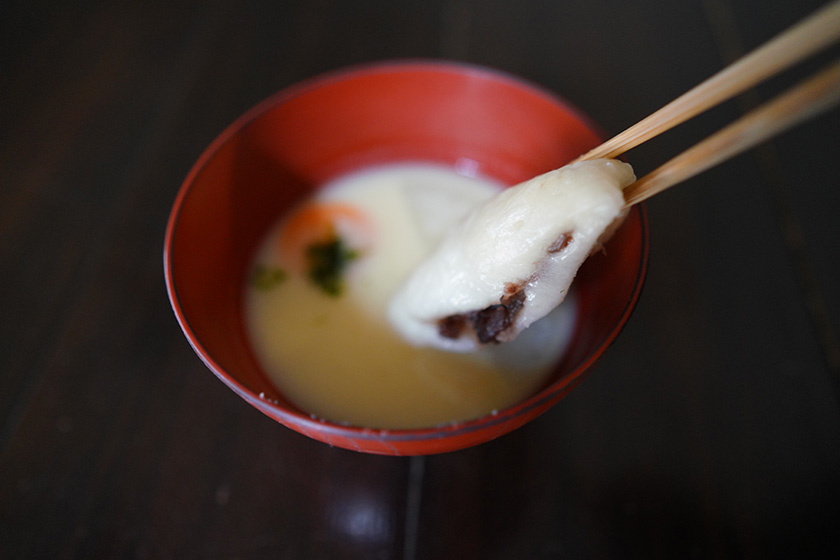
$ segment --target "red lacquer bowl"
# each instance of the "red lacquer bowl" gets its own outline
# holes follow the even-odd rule
[[[298,84],[268,99],[231,124],[200,157],[181,186],[168,223],[164,252],[165,279],[173,310],[190,344],[208,367],[246,401],[275,420],[309,437],[343,448],[379,454],[410,455],[445,452],[479,444],[516,429],[547,410],[573,388],[618,335],[640,295],[647,262],[649,236],[643,207],[635,206],[604,252],[590,257],[578,275],[579,316],[572,344],[547,386],[519,404],[470,421],[420,429],[382,431],[371,427],[342,425],[316,420],[290,402],[266,379],[250,349],[243,317],[243,284],[252,253],[266,231],[284,210],[336,176],[365,166],[400,161],[424,161],[467,167],[511,185],[562,165],[601,142],[600,134],[579,112],[558,97],[509,75],[468,65],[439,62],[412,61],[376,64],[339,71]]]

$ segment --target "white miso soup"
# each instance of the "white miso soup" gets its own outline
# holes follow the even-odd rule
[[[514,404],[539,389],[562,354],[572,333],[575,313],[573,296],[513,341],[462,354],[411,346],[392,329],[386,316],[388,302],[411,271],[434,248],[446,231],[477,205],[500,191],[501,185],[482,178],[464,176],[447,167],[424,164],[395,164],[362,170],[329,183],[278,221],[267,235],[254,260],[248,284],[246,313],[251,342],[259,363],[278,389],[301,410],[329,421],[379,429],[399,429],[423,427],[471,419]]]

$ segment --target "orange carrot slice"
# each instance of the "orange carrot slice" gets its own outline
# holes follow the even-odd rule
[[[352,245],[370,237],[371,225],[367,217],[360,209],[346,203],[313,201],[306,204],[290,215],[280,233],[278,247],[284,263],[290,268],[301,273],[306,267],[306,253],[308,248],[316,244],[328,242],[339,236],[346,237]]]

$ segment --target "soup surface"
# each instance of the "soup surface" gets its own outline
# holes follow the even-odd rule
[[[342,177],[319,190],[316,195],[279,220],[257,252],[246,292],[246,318],[252,345],[261,366],[281,392],[301,409],[330,421],[379,429],[419,428],[475,418],[509,406],[535,392],[545,381],[571,336],[575,312],[573,295],[546,317],[530,327],[512,342],[485,347],[475,353],[461,354],[411,346],[392,329],[386,317],[388,302],[411,271],[436,245],[446,232],[474,207],[497,193],[503,187],[489,180],[461,175],[448,168],[426,164],[404,163],[371,168]]]

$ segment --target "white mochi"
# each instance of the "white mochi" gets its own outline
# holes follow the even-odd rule
[[[478,207],[448,233],[436,250],[415,269],[390,302],[387,315],[394,328],[407,340],[417,346],[428,346],[458,352],[474,351],[481,346],[471,328],[454,338],[442,336],[439,325],[442,319],[481,310],[500,303],[504,295],[514,290],[524,293],[524,304],[515,315],[511,324],[496,336],[497,341],[509,341],[534,322],[546,315],[563,301],[580,266],[601,240],[625,214],[622,188],[636,180],[631,166],[616,160],[599,159],[580,162],[544,174],[501,192]],[[564,235],[572,239],[560,249]]]

